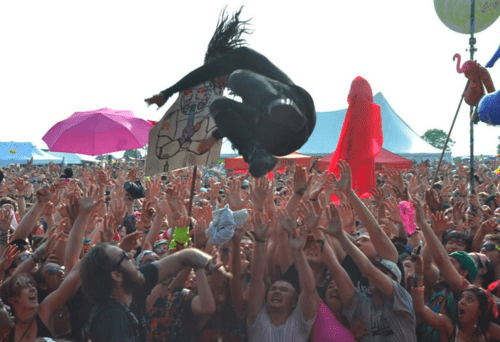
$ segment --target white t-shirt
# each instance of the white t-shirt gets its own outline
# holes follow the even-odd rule
[[[268,314],[266,305],[263,306],[253,325],[248,326],[248,342],[307,342],[309,337],[310,332],[314,322],[314,318],[306,322],[302,316],[300,304],[298,304],[284,324],[278,327],[274,326],[271,322]]]

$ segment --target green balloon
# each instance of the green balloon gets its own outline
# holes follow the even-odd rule
[[[466,34],[471,34],[470,24],[471,6],[472,0],[434,0],[435,9],[439,18],[447,27],[456,32]],[[474,33],[480,32],[486,29],[493,24],[500,15],[500,9],[499,0],[475,0],[475,26]]]

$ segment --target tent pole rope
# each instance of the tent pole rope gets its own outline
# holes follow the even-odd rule
[[[473,117],[474,109],[472,105],[470,108],[470,118],[469,116],[470,122],[470,194],[475,194],[474,185],[474,121]],[[476,40],[474,36],[475,28],[475,4],[476,0],[472,0],[471,3],[470,28],[470,33],[471,35],[469,41],[470,60],[473,61],[474,59],[474,53],[477,49],[475,47]]]
[[[434,174],[433,179],[430,185],[430,189],[433,186],[436,180],[445,152],[454,126],[463,101],[464,99],[464,95],[462,94],[460,101],[453,120],[451,126],[444,144],[438,164],[436,170]],[[464,90],[468,88],[470,81],[469,79]]]

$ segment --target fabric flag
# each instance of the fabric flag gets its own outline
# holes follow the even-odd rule
[[[340,169],[336,166],[339,160],[345,160],[350,166],[352,173],[352,186],[360,198],[372,196],[369,191],[376,187],[375,160],[381,150],[383,142],[381,111],[378,105],[373,103],[373,95],[371,87],[367,81],[359,76],[353,80],[348,97],[349,104],[340,137],[335,151],[332,156],[330,163],[328,172],[333,173],[339,178]],[[332,198],[333,201],[338,202],[338,199]]]
[[[493,56],[490,60],[486,65],[486,68],[492,68],[497,60],[500,58],[500,47],[499,47]]]

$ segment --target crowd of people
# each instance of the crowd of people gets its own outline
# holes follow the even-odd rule
[[[350,166],[341,160],[339,176],[289,163],[285,169],[257,179],[245,174],[226,175],[222,168],[204,169],[194,174],[192,167],[144,178],[141,164],[121,162],[66,168],[53,164],[42,166],[11,166],[0,169],[0,260],[1,286],[0,333],[3,341],[322,341],[500,341],[499,297],[500,263],[500,231],[498,227],[500,192],[495,160],[480,162],[474,176],[474,194],[470,193],[469,170],[465,164],[442,164],[432,185],[437,166],[428,162],[415,163],[412,170],[385,169],[377,173],[377,186],[370,197],[360,199],[353,188]],[[410,203],[415,217],[401,212],[404,203]]]

